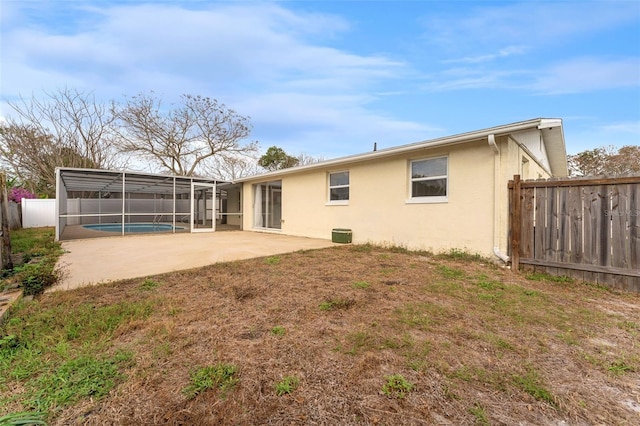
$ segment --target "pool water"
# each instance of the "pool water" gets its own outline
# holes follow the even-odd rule
[[[174,230],[173,226],[169,224],[138,223],[137,223],[124,224],[124,233],[140,233],[161,232],[165,232]],[[83,225],[84,228],[94,230],[110,232],[122,232],[122,224],[92,224],[90,225]],[[182,227],[175,227],[175,230],[182,230]]]

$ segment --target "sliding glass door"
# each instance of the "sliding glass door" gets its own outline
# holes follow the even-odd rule
[[[254,228],[281,229],[282,215],[282,181],[273,181],[254,185]]]

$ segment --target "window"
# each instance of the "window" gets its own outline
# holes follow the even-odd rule
[[[411,201],[416,202],[438,202],[447,201],[448,191],[448,157],[440,157],[436,158],[411,161],[410,166]]]
[[[347,204],[349,199],[349,173],[350,172],[346,171],[339,172],[329,173],[329,203],[334,204]]]

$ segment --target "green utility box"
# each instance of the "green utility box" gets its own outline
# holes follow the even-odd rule
[[[332,242],[337,243],[351,243],[352,241],[352,230],[350,229],[338,228],[334,228],[332,231]]]

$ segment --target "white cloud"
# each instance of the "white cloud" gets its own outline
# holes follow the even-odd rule
[[[25,81],[21,76],[32,67],[54,75],[62,71],[81,75],[84,80],[105,82],[117,80],[124,87],[146,88],[164,91],[164,87],[153,85],[168,80],[164,75],[179,78],[185,74],[190,80],[213,89],[235,85],[234,92],[245,89],[255,90],[275,83],[317,86],[319,91],[362,88],[381,79],[398,78],[405,64],[382,57],[355,55],[312,42],[323,28],[330,33],[346,30],[347,26],[342,18],[316,14],[295,14],[276,5],[267,3],[211,7],[204,10],[190,10],[168,5],[123,6],[93,10],[95,25],[77,33],[59,34],[25,28],[4,35],[10,48],[4,55],[24,67],[20,73],[6,75],[7,87],[22,89],[33,86],[39,79]]]
[[[461,67],[449,68],[436,73],[431,74],[422,88],[428,91],[435,92],[472,89],[517,89],[521,88],[522,81],[531,78],[532,71],[495,67],[475,67],[465,66]]]
[[[537,67],[524,68],[504,66],[487,67],[483,66],[472,67],[468,66],[451,68],[432,74],[423,88],[429,91],[445,91],[471,89],[503,89],[523,91],[539,95],[552,95],[582,93],[586,93],[609,89],[628,88],[640,88],[640,58],[611,59],[607,58],[590,57],[588,58],[575,58],[552,64],[542,64]]]
[[[607,89],[630,87],[640,87],[640,58],[630,58],[614,60],[603,58],[575,58],[539,71],[534,79],[531,88],[538,93],[551,94],[581,93]]]
[[[283,92],[252,96],[239,102],[239,109],[256,118],[253,122],[257,132],[263,136],[260,142],[265,147],[270,145],[287,146],[294,152],[304,152],[313,155],[322,155],[328,158],[368,151],[376,141],[381,148],[427,139],[443,133],[441,129],[410,121],[397,119],[379,112],[372,111],[362,106],[368,102],[367,96],[353,95],[308,95],[292,92],[287,93]]]
[[[493,53],[481,55],[474,55],[461,58],[451,59],[442,61],[442,63],[448,64],[449,63],[467,63],[471,64],[476,63],[481,63],[493,61],[497,59],[505,58],[510,56],[523,54],[527,49],[521,46],[508,46],[508,47],[499,49],[496,53]]]
[[[628,145],[640,145],[640,120],[636,121],[628,121],[599,123],[594,119],[588,121],[585,126],[577,126],[576,120],[565,118],[565,138],[567,142],[567,153],[572,154],[605,146],[613,146],[617,148]]]
[[[240,113],[252,117],[254,136],[264,144],[277,144],[289,150],[330,157],[369,150],[375,140],[381,148],[443,135],[443,129],[428,125],[431,120],[449,124],[455,133],[457,125],[500,123],[502,117],[547,115],[547,98],[525,95],[597,92],[619,88],[638,88],[638,59],[632,47],[618,46],[610,52],[586,44],[601,34],[612,38],[616,28],[638,23],[638,5],[632,2],[601,3],[553,2],[499,3],[466,3],[447,17],[441,11],[450,7],[434,7],[419,41],[407,21],[407,30],[383,29],[399,47],[384,47],[394,54],[361,53],[378,49],[374,42],[365,43],[367,33],[352,33],[351,22],[337,15],[299,11],[312,7],[273,2],[146,2],[68,2],[62,9],[59,2],[12,2],[8,20],[3,1],[2,32],[2,100],[67,87],[96,92],[97,98],[107,100],[154,89],[169,104],[184,92],[214,97]],[[466,117],[459,117],[462,106],[482,104],[485,99],[493,101],[494,108],[477,108]],[[551,105],[554,111],[582,114],[580,107],[567,109],[565,105]],[[345,7],[355,17],[368,16]],[[501,101],[499,96],[506,94],[514,99]]]
[[[267,3],[210,7],[204,10],[191,10],[163,4],[155,5],[123,6],[90,10],[94,25],[85,25],[76,32],[57,34],[50,28],[16,27],[4,33],[3,61],[12,63],[3,76],[6,97],[59,81],[58,85],[68,84],[59,74],[66,73],[90,82],[119,82],[123,89],[135,88],[134,92],[149,88],[164,91],[165,87],[155,86],[154,76],[160,84],[166,82],[168,76],[179,78],[185,74],[190,80],[213,89],[233,85],[250,89],[275,82],[288,83],[296,76],[303,75],[302,81],[324,81],[346,87],[358,87],[399,74],[404,64],[378,56],[364,56],[352,54],[313,43],[322,28],[331,33],[347,30],[347,24],[340,18],[316,14],[295,14],[274,4]]]
[[[640,143],[640,120],[636,121],[630,121],[626,122],[610,123],[605,125],[599,126],[599,130],[606,132],[610,132],[623,133],[631,135],[634,135],[639,138],[636,142]]]
[[[315,155],[345,155],[361,150],[359,143],[367,146],[374,141],[391,140],[396,144],[426,138],[433,129],[426,125],[396,118],[371,110],[371,104],[381,96],[390,96],[384,82],[398,80],[412,72],[406,63],[380,55],[363,55],[330,47],[326,41],[349,32],[349,24],[343,18],[324,14],[293,12],[273,3],[218,3],[201,5],[189,3],[187,8],[164,3],[135,5],[102,6],[98,4],[81,10],[82,21],[62,32],[52,25],[15,25],[2,33],[8,48],[3,51],[3,63],[11,63],[10,67],[3,66],[3,97],[9,98],[67,86],[84,90],[95,90],[97,97],[106,100],[153,89],[171,103],[183,92],[215,97],[240,113],[252,117],[255,137],[266,143],[291,143],[292,149],[308,152],[315,146]]]
[[[564,2],[531,1],[490,7],[478,6],[467,8],[456,8],[455,15],[424,18],[425,32],[422,39],[454,51],[461,50],[476,51],[478,45],[501,45],[505,43],[521,46],[536,46],[562,44],[586,33],[596,33],[601,30],[632,22],[637,18],[640,11],[636,2],[632,1]]]
[[[640,18],[640,8],[636,2],[601,2],[528,2],[494,5],[473,5],[467,8],[456,8],[456,14],[435,16],[424,19],[425,31],[422,38],[445,69],[432,68],[424,88],[429,91],[440,91],[470,89],[507,89],[542,94],[581,93],[614,88],[638,86],[640,78],[640,58],[615,56],[612,52],[620,49],[595,38],[602,34],[611,37],[608,31],[635,25]],[[620,39],[619,43],[633,47],[633,40]],[[585,45],[583,40],[593,40],[594,46]]]

